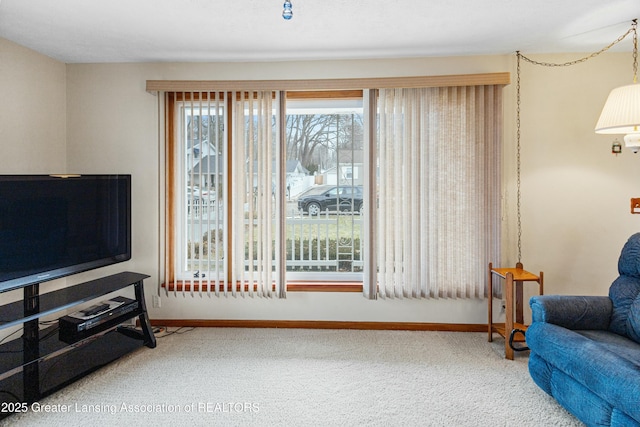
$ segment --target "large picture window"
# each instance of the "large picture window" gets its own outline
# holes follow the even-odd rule
[[[317,82],[318,90],[303,89],[254,91],[221,89],[196,92],[164,92],[166,154],[164,159],[166,188],[164,250],[165,289],[177,292],[283,297],[287,290],[360,290],[368,297],[432,298],[436,297],[473,298],[485,296],[483,273],[488,262],[499,259],[500,227],[501,86],[505,84],[503,76],[470,78],[484,83],[468,86],[450,84],[422,89],[423,82],[409,79],[409,88],[384,87],[364,90],[321,90],[326,81]]]

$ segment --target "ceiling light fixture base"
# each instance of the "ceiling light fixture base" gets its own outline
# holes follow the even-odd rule
[[[283,19],[287,20],[291,20],[293,16],[292,5],[290,1],[289,0],[285,0],[284,4],[283,5],[283,10],[282,15]]]

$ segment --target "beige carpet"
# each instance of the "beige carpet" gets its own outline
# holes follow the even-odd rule
[[[517,353],[514,362],[503,358],[503,339],[488,343],[484,333],[278,329],[246,329],[200,328],[160,338],[156,349],[142,348],[42,401],[38,410],[5,418],[0,425],[37,426],[284,426],[574,426],[582,425],[534,384],[527,373],[527,353]],[[70,412],[50,412],[65,409]]]

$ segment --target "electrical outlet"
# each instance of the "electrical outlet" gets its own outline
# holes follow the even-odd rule
[[[154,308],[160,308],[161,306],[161,300],[159,296],[157,295],[153,295],[152,298],[152,304]]]

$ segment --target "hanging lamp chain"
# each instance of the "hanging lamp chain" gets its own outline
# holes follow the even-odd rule
[[[634,19],[632,24],[633,38],[633,77],[634,75],[633,82],[634,84],[637,83],[638,65],[638,51],[637,28],[637,19]]]
[[[633,19],[631,28],[626,32],[604,48],[585,57],[575,60],[562,63],[557,63],[536,61],[521,54],[522,59],[532,64],[548,67],[562,67],[575,65],[581,63],[598,56],[607,51],[625,39],[629,35],[633,33],[634,43],[634,75],[637,75],[637,19]]]
[[[517,58],[517,65],[516,72],[517,76],[516,83],[516,177],[517,237],[517,262],[521,264],[522,244],[521,198],[521,102],[521,59],[532,64],[547,67],[563,67],[575,65],[584,62],[597,56],[607,51],[626,38],[629,34],[633,34],[633,82],[637,83],[638,60],[637,33],[637,19],[634,19],[630,29],[611,43],[602,49],[587,56],[579,59],[562,63],[556,63],[536,61],[523,55],[518,51],[516,52]]]

